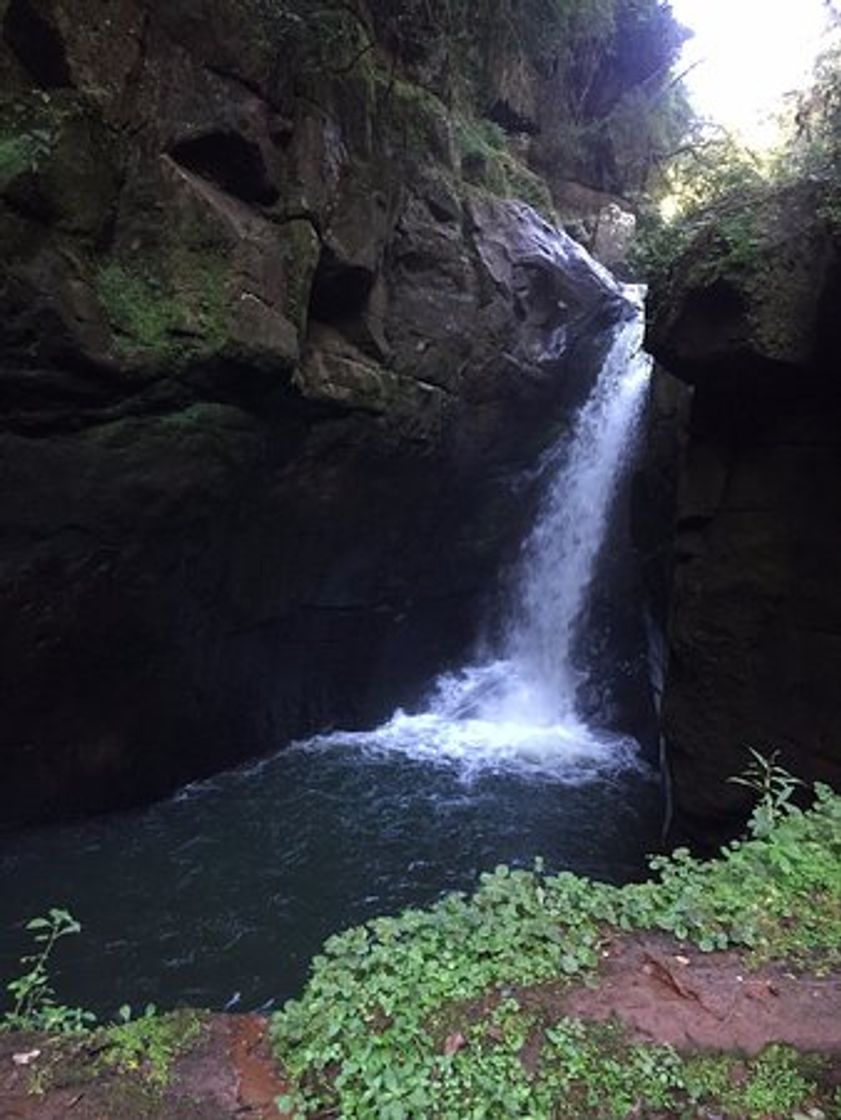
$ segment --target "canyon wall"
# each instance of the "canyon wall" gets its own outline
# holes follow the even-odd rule
[[[837,373],[841,326],[837,311],[841,290],[838,228],[827,187],[805,181],[765,193],[760,201],[739,200],[697,235],[654,296],[655,306],[647,343],[666,368],[694,388],[678,501],[668,671],[663,708],[663,729],[673,773],[678,827],[694,839],[728,832],[746,809],[746,791],[726,779],[745,770],[750,746],[768,756],[779,750],[781,764],[803,779],[841,784],[841,579],[841,393]]]
[[[512,486],[581,399],[621,302],[613,278],[519,198],[548,213],[581,163],[551,151],[552,181],[535,173],[557,70],[530,71],[516,50],[488,65],[485,106],[509,131],[456,100],[457,78],[435,38],[415,50],[384,9],[333,5],[334,24],[306,26],[282,5],[179,0],[163,5],[136,0],[6,0],[0,4],[0,470],[0,673],[3,717],[0,819],[7,825],[129,804],[323,726],[366,724],[414,697],[432,672],[462,654],[474,635],[478,607],[530,514],[528,495]],[[623,91],[663,70],[657,51],[591,87],[590,120],[609,112]],[[594,181],[581,221],[620,184]]]

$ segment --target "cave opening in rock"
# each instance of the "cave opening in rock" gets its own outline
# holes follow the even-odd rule
[[[278,191],[271,179],[259,146],[238,133],[220,131],[182,140],[171,149],[171,157],[184,167],[245,202],[270,206],[278,199]]]
[[[29,0],[11,0],[4,15],[2,31],[3,38],[11,50],[41,89],[49,90],[72,86],[72,82],[63,41],[58,31],[36,8]]]
[[[330,247],[325,245],[322,249],[312,283],[309,307],[309,318],[322,323],[336,325],[356,317],[364,311],[374,280],[371,269],[342,261]]]

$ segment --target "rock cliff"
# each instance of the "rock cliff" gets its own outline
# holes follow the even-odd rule
[[[130,803],[319,727],[377,720],[469,642],[478,601],[521,528],[527,504],[509,485],[581,396],[606,326],[621,312],[616,285],[570,238],[558,234],[531,208],[496,196],[517,193],[551,205],[546,189],[524,163],[471,141],[471,124],[419,77],[388,49],[387,34],[344,8],[340,37],[324,39],[316,59],[296,23],[276,25],[273,5],[245,9],[219,0],[122,1],[8,0],[0,5],[0,356],[0,504],[0,664],[3,698],[1,819],[6,824]]]
[[[836,368],[841,332],[837,309],[841,286],[838,228],[830,194],[816,183],[804,182],[738,201],[703,228],[678,261],[657,299],[648,345],[669,371],[694,387],[686,457],[679,491],[669,670],[663,710],[664,731],[673,768],[679,825],[695,837],[727,829],[743,807],[743,792],[725,779],[745,769],[748,745],[767,754],[780,749],[782,764],[805,779],[841,783],[841,712],[837,683],[841,675],[841,587],[837,567],[841,548],[841,402]]]

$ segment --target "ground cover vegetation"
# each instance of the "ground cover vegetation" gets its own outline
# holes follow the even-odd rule
[[[684,849],[652,860],[653,880],[619,888],[569,874],[547,875],[539,860],[532,871],[501,867],[483,876],[473,896],[451,895],[427,910],[411,910],[396,918],[380,918],[331,938],[315,961],[307,990],[273,1018],[274,1049],[293,1087],[280,1104],[298,1114],[370,1118],[565,1117],[618,1118],[635,1115],[758,1117],[841,1114],[841,1103],[825,1083],[823,1061],[776,1045],[749,1062],[732,1055],[682,1054],[671,1047],[635,1044],[619,1026],[594,1025],[554,1013],[533,994],[543,986],[595,983],[605,938],[661,930],[706,952],[734,947],[744,954],[745,969],[776,961],[817,973],[841,968],[841,797],[820,786],[814,808],[804,813],[792,804],[793,782],[773,765],[756,762],[747,779],[758,796],[748,840],[732,842],[715,862],[701,862]]]

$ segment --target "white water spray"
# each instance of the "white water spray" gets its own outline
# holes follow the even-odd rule
[[[641,316],[619,326],[591,396],[577,416],[570,444],[556,446],[549,457],[555,472],[532,533],[524,545],[514,602],[509,617],[505,643],[505,657],[514,668],[519,687],[515,696],[507,698],[518,718],[538,723],[576,720],[576,694],[583,675],[573,662],[574,646],[587,605],[596,562],[605,538],[617,483],[632,447],[635,427],[652,361],[641,349],[644,324]]]
[[[572,785],[636,764],[636,743],[627,738],[594,733],[580,718],[575,699],[585,671],[573,659],[598,555],[605,539],[614,493],[630,451],[652,360],[641,350],[644,322],[641,308],[638,315],[618,325],[591,395],[577,415],[571,429],[549,453],[542,468],[553,475],[532,531],[523,546],[504,635],[496,657],[438,678],[427,712],[411,715],[399,711],[378,730],[315,737],[305,747],[352,746],[384,751],[398,750],[429,762],[459,762],[468,774],[490,768],[549,775]]]

